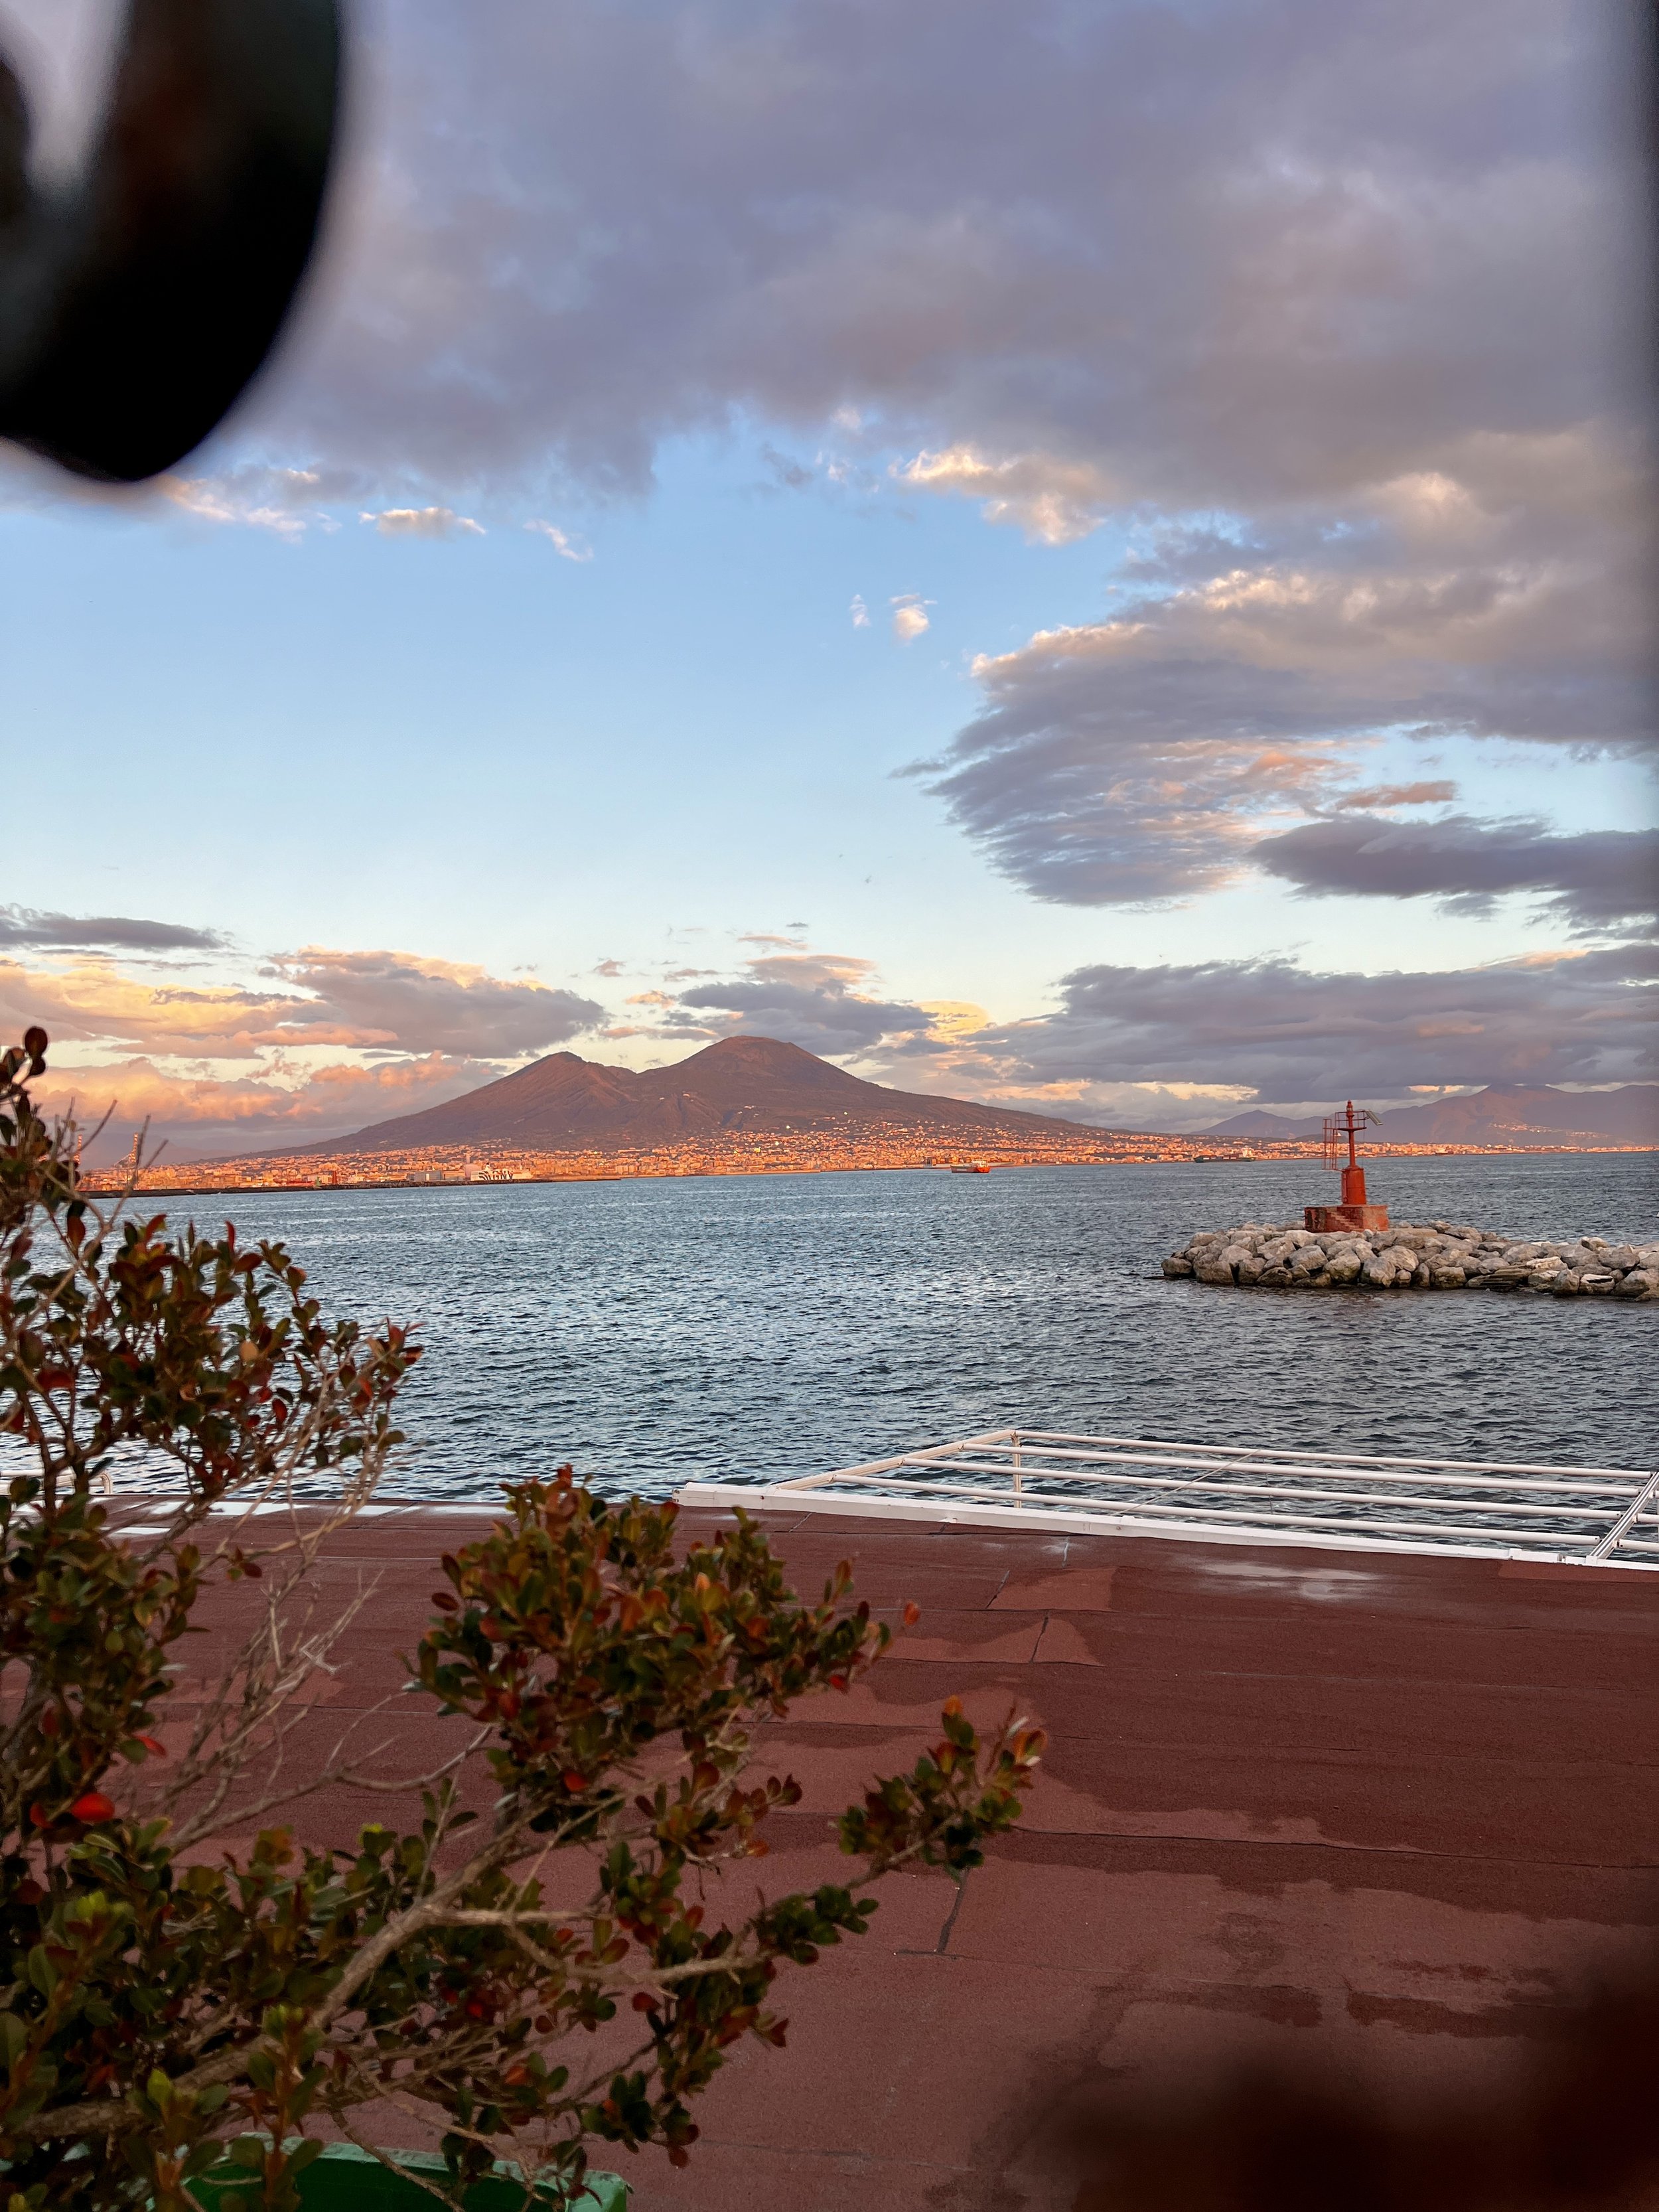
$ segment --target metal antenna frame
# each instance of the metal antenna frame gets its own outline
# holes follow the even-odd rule
[[[1330,1170],[1355,1170],[1358,1165],[1355,1140],[1358,1133],[1367,1126],[1380,1126],[1380,1117],[1368,1109],[1356,1108],[1351,1099],[1341,1114],[1325,1117],[1322,1127],[1322,1164]],[[1345,1139],[1347,1156],[1346,1161],[1341,1157]]]

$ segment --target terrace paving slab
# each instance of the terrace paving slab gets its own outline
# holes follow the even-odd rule
[[[1051,1747],[1026,1820],[957,1892],[943,1875],[895,1879],[869,1932],[779,1980],[788,2048],[739,2047],[696,2112],[703,2136],[683,2172],[657,2155],[604,2157],[633,2181],[641,2212],[1072,2212],[1081,2181],[1073,2130],[1106,2100],[1151,2096],[1249,2062],[1319,2063],[1403,2106],[1477,2094],[1568,2033],[1582,1992],[1651,1960],[1659,1908],[1659,1575],[1448,1559],[978,1530],[786,1512],[758,1516],[805,1595],[848,1557],[859,1595],[890,1620],[908,1601],[921,1618],[851,1694],[816,1698],[759,1732],[760,1771],[793,1771],[805,1800],[771,1824],[772,1856],[743,1870],[732,1900],[838,1878],[829,1817],[937,1737],[939,1702],[956,1692],[981,1725],[1018,1710],[1047,1726]],[[339,1649],[340,1674],[296,1733],[291,1757],[319,1756],[343,1724],[390,1695],[389,1709],[361,1723],[387,1773],[433,1764],[454,1741],[419,1698],[396,1696],[447,1551],[483,1530],[488,1517],[404,1510],[364,1520],[328,1540],[325,1571],[331,1596],[374,1584]],[[333,1789],[301,1803],[292,1825],[311,1841],[349,1844],[364,1820],[394,1816],[386,1798]],[[216,1597],[190,1673],[210,1682],[245,1599]],[[705,1510],[681,1518],[688,1541],[731,1523]]]

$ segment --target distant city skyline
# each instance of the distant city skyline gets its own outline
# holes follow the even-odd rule
[[[459,1094],[554,1048],[642,1068],[731,1034],[782,1037],[878,1082],[1115,1126],[1194,1131],[1255,1106],[1297,1115],[1351,1092],[1382,1109],[1488,1084],[1603,1085],[1650,1079],[1655,885],[1645,232],[1631,11],[1525,0],[1121,5],[795,0],[760,17],[739,1],[406,5],[362,18],[354,115],[323,268],[279,361],[211,447],[149,491],[112,498],[0,459],[0,619],[13,832],[0,878],[0,1016],[53,1034],[50,1097],[153,1125],[181,1157],[313,1141]],[[93,0],[5,0],[0,28],[43,118],[45,159],[70,161],[112,10]]]

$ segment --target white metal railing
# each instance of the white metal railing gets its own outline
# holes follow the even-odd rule
[[[799,1510],[934,1522],[1219,1540],[1659,1567],[1659,1471],[1282,1449],[1012,1429],[989,1431],[841,1469],[769,1483],[690,1481],[679,1492],[686,1505]]]

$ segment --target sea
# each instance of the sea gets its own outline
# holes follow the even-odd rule
[[[415,1324],[426,1352],[401,1401],[407,1437],[382,1493],[452,1502],[495,1499],[503,1483],[570,1462],[597,1491],[661,1498],[690,1478],[761,1480],[822,1471],[1002,1426],[1242,1444],[1633,1467],[1659,1465],[1659,1306],[1522,1294],[1238,1291],[1164,1280],[1158,1262],[1199,1229],[1297,1219],[1303,1204],[1328,1200],[1330,1177],[1314,1162],[1232,1162],[1030,1167],[967,1177],[926,1170],[237,1194],[230,1203],[240,1236],[284,1240],[330,1313]],[[1513,1236],[1649,1240],[1659,1234],[1659,1153],[1405,1158],[1370,1164],[1372,1192],[1400,1221],[1472,1223]],[[206,1228],[227,1206],[219,1197],[172,1204]]]

